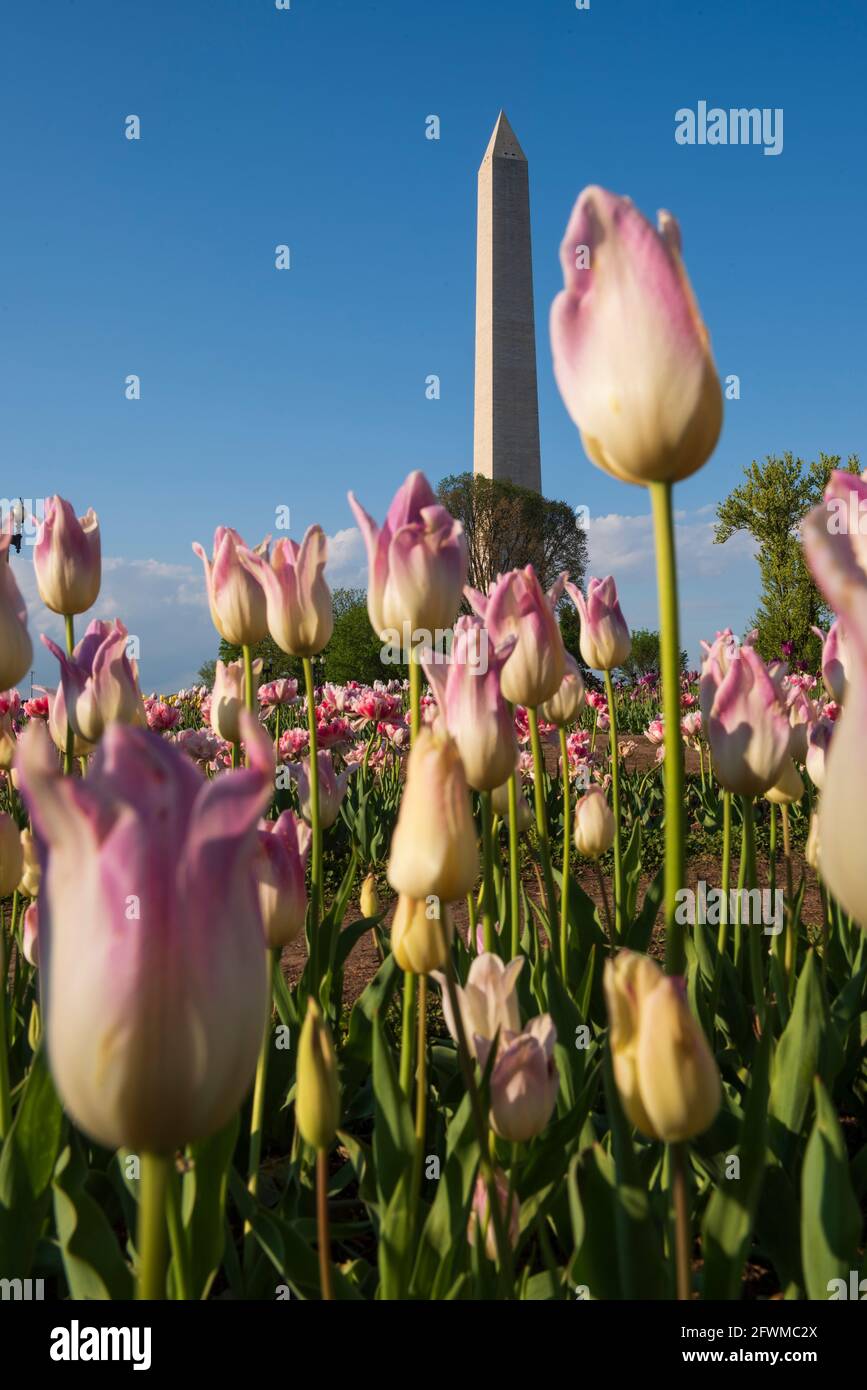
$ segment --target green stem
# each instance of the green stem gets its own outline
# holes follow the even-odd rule
[[[622,938],[624,929],[623,914],[621,823],[619,764],[619,752],[617,744],[617,720],[613,685],[609,671],[605,671],[604,675],[609,715],[609,749],[612,784],[612,807],[615,825],[614,851],[614,914],[617,939]]]
[[[418,1215],[424,1157],[426,1118],[426,1077],[427,1061],[426,1038],[427,1004],[427,976],[420,975],[418,987],[418,1020],[416,1085],[415,1144],[412,1179],[411,1212]]]
[[[404,980],[400,1070],[400,1085],[407,1099],[411,1100],[414,1056],[414,1029],[416,998],[416,976],[410,972],[405,972]],[[412,650],[409,654],[410,714],[411,734],[413,743],[417,739],[421,726],[421,668]]]
[[[517,772],[513,772],[509,780],[509,823],[508,827],[509,847],[510,916],[511,920],[511,958],[517,957],[520,947],[519,847]]]
[[[684,770],[680,723],[680,646],[676,564],[671,483],[654,482],[649,485],[652,507],[656,552],[660,623],[660,658],[665,736],[665,776],[664,780],[665,834],[665,968],[667,973],[680,975],[684,973],[686,963],[683,926],[676,921],[677,893],[684,886],[685,866]]]
[[[165,1299],[165,1290],[168,1246],[166,1223],[166,1200],[171,1160],[167,1156],[144,1152],[141,1158],[141,1181],[138,1221],[138,1267],[137,1298],[145,1302]]]
[[[483,942],[485,952],[491,953],[494,949],[494,901],[492,819],[491,796],[490,792],[481,792],[480,802],[482,829],[484,889],[483,912]]]
[[[169,1239],[178,1299],[184,1301],[191,1300],[191,1286],[189,1266],[189,1255],[183,1231],[181,1208],[181,1193],[182,1177],[172,1165],[168,1173],[166,1199],[166,1205]]]
[[[416,995],[416,976],[407,970],[404,976],[400,1068],[400,1086],[408,1100],[411,1100],[414,1056],[414,1026]]]
[[[317,1238],[319,1262],[321,1296],[324,1301],[333,1301],[333,1289],[330,1244],[330,1232],[328,1202],[328,1150],[323,1148],[317,1151],[316,1177],[317,1197]]]
[[[268,1062],[271,1042],[271,1003],[270,998],[256,1072],[252,1105],[248,1157],[248,1190],[253,1199],[257,1197],[264,1125]],[[249,1269],[253,1248],[252,1234],[249,1223],[244,1224],[244,1250],[245,1264]],[[273,955],[269,953],[272,966],[273,975]]]
[[[795,913],[789,815],[788,806],[782,805],[783,846],[786,879],[785,948],[784,964],[785,973],[790,995],[793,993],[796,942],[795,937]]]
[[[529,707],[528,713],[534,769],[534,797],[537,831],[547,899],[550,946],[556,957],[558,953],[558,927],[556,913],[556,898],[551,866],[545,798],[545,766],[540,739],[537,710]]]
[[[670,1145],[671,1173],[675,1231],[675,1257],[677,1300],[690,1301],[692,1290],[691,1263],[691,1248],[692,1244],[686,1169],[686,1146],[683,1142]]]
[[[67,724],[66,741],[64,756],[64,774],[72,775],[74,760],[74,750],[75,734],[72,724],[70,711],[67,707],[65,711]],[[75,643],[74,634],[74,617],[71,613],[64,616],[67,654],[72,657]]]
[[[711,1022],[716,1017],[722,978],[723,962],[727,950],[729,917],[729,898],[731,863],[732,817],[732,793],[723,790],[723,845],[721,875],[721,886],[723,897],[721,906],[717,945],[717,958],[715,966],[712,990],[711,1013]]]
[[[760,911],[758,922],[747,921],[746,925],[749,939],[749,959],[752,989],[755,1006],[760,1018],[764,1017],[765,1000],[761,951],[762,915]],[[745,887],[748,893],[756,887],[757,881],[754,815],[752,798],[744,795],[741,800],[744,830],[744,855],[746,862]],[[752,904],[752,898],[748,896],[747,901]]]
[[[302,660],[305,681],[309,742],[309,770],[312,841],[310,911],[310,925],[312,994],[318,1001],[319,989],[319,944],[318,940],[322,887],[322,832],[320,818],[320,787],[318,765],[317,726],[312,661],[306,656]]]
[[[571,814],[568,749],[565,727],[561,725],[559,729],[559,737],[561,756],[561,778],[563,803],[562,872],[560,934],[561,970],[562,977],[565,983],[567,978],[568,917],[569,903],[571,832]]]

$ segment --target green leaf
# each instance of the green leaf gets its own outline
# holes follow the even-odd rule
[[[778,1044],[773,1065],[769,1109],[772,1121],[770,1133],[772,1147],[784,1165],[790,1170],[807,1113],[813,1080],[820,1068],[820,1054],[828,1023],[828,1008],[814,951],[809,950],[797,984],[794,1004],[789,1020]]]
[[[225,1207],[229,1170],[239,1131],[240,1121],[237,1112],[227,1125],[215,1135],[190,1146],[191,1168],[183,1175],[181,1204],[184,1236],[187,1242],[190,1285],[189,1298],[205,1299],[222,1261],[225,1239]]]
[[[848,1285],[850,1271],[858,1269],[857,1254],[861,1228],[860,1210],[851,1184],[845,1140],[832,1103],[821,1080],[816,1076],[814,1083],[816,1116],[805,1154],[801,1182],[802,1200],[801,1233],[802,1256],[808,1299],[827,1300],[831,1291],[830,1280],[840,1278]]]
[[[479,1151],[474,1128],[469,1094],[464,1096],[448,1127],[446,1157],[438,1184],[435,1198],[422,1230],[411,1287],[417,1296],[434,1299],[445,1298],[452,1281],[457,1256],[467,1254],[467,1223],[474,1177],[479,1161]]]
[[[133,1297],[133,1279],[131,1269],[124,1258],[116,1237],[102,1209],[86,1191],[87,1170],[78,1138],[74,1137],[71,1143],[64,1148],[57,1161],[53,1185],[55,1222],[71,1299],[76,1300],[127,1300]]]
[[[65,1120],[41,1049],[33,1059],[21,1101],[0,1155],[0,1277],[24,1278],[28,1277],[48,1202],[49,1190]]]
[[[614,1081],[609,1047],[605,1046],[602,1066],[607,1108],[611,1126],[615,1171],[615,1188],[613,1201],[619,1284],[624,1299],[658,1299],[666,1297],[668,1290],[667,1274],[663,1257],[661,1235],[652,1218],[649,1192],[640,1172],[633,1145],[630,1128],[623,1113]]]
[[[401,1089],[390,1051],[384,1036],[380,1017],[376,1015],[373,1022],[373,1058],[374,1124],[372,1145],[377,1189],[384,1212],[413,1157],[414,1147],[414,1129],[410,1106]]]
[[[704,1276],[703,1296],[708,1299],[736,1300],[740,1295],[743,1268],[749,1248],[765,1168],[769,1070],[771,1036],[766,1032],[755,1056],[738,1151],[740,1170],[737,1177],[724,1176],[714,1189],[706,1210],[703,1224]]]

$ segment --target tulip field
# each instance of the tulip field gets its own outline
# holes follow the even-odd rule
[[[673,487],[707,462],[722,426],[721,388],[670,214],[655,229],[629,201],[592,187],[579,197],[562,246],[565,287],[552,308],[552,352],[559,389],[594,464],[648,490],[659,574],[660,672],[625,677],[632,639],[614,576],[542,586],[532,564],[500,575],[485,594],[467,586],[467,538],[420,471],[408,474],[381,523],[349,494],[369,560],[367,602],[372,631],[401,650],[409,675],[333,685],[315,673],[333,626],[324,530],[250,547],[228,524],[197,551],[216,636],[242,650],[239,661],[218,662],[213,686],[149,694],[122,620],[89,618],[102,586],[100,521],[60,496],[48,499],[34,545],[12,557],[9,526],[0,540],[0,962],[0,1279],[42,1282],[49,1300],[840,1300],[867,1291],[867,863],[864,856],[860,701],[867,698],[867,555],[859,523],[867,504],[867,480],[839,471],[801,530],[806,563],[835,617],[815,670],[760,656],[754,633],[707,632],[699,670],[681,667]],[[21,694],[34,646],[15,572],[32,562],[41,603],[64,620],[65,642],[43,638],[57,664],[55,685]],[[263,683],[254,648],[268,635],[287,658],[287,674]],[[624,355],[612,298],[636,339],[656,345],[645,361]],[[573,609],[580,620],[580,661],[565,648],[559,619]],[[573,248],[605,242],[617,251],[577,270]]]

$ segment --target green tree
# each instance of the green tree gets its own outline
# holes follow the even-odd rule
[[[209,689],[213,689],[216,667],[216,661],[212,659],[203,663],[198,672],[198,678],[200,683],[204,685]]]
[[[811,630],[812,625],[826,626],[831,616],[806,566],[798,532],[804,515],[820,502],[832,471],[840,466],[840,457],[820,454],[818,461],[807,463],[787,452],[781,457],[768,455],[763,463],[753,462],[744,469],[744,480],[718,506],[714,541],[721,544],[738,532],[747,532],[756,542],[761,585],[760,605],[750,625],[758,629],[757,649],[766,660],[779,657],[783,641],[792,643],[791,658],[817,665],[820,645]],[[861,471],[857,456],[850,456],[845,471],[856,474]]]
[[[577,520],[574,510],[565,501],[552,501],[529,489],[467,472],[443,478],[437,489],[439,500],[463,525],[467,541],[469,558],[468,583],[485,593],[498,574],[532,563],[544,588],[550,588],[560,571],[567,570],[575,583],[582,584],[587,562],[587,539]]]
[[[334,628],[328,644],[314,659],[314,674],[317,685],[324,679],[341,684],[353,679],[363,683],[405,677],[405,668],[383,663],[380,657],[381,643],[372,630],[367,612],[366,593],[364,589],[339,587],[333,591]],[[261,658],[263,662],[260,685],[286,676],[297,679],[303,689],[303,666],[300,658],[286,655],[268,635],[253,647],[253,659]],[[219,656],[225,662],[239,660],[242,654],[240,648],[221,640]]]
[[[653,673],[658,674],[660,669],[659,640],[658,631],[639,628],[631,632],[631,650],[630,655],[620,668],[623,675],[633,682],[646,675]],[[687,653],[681,649],[680,658],[681,672],[687,669]]]

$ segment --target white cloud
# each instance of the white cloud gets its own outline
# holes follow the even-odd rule
[[[737,631],[743,631],[756,605],[758,590],[755,541],[741,532],[722,545],[714,544],[714,521],[708,517],[713,508],[704,507],[692,512],[675,512],[675,531],[682,627],[682,643],[692,661],[698,659],[700,638],[713,635],[717,629],[730,625]],[[610,514],[591,518],[588,530],[589,555],[588,576],[614,575],[626,620],[633,627],[658,628],[655,553],[651,515]]]

